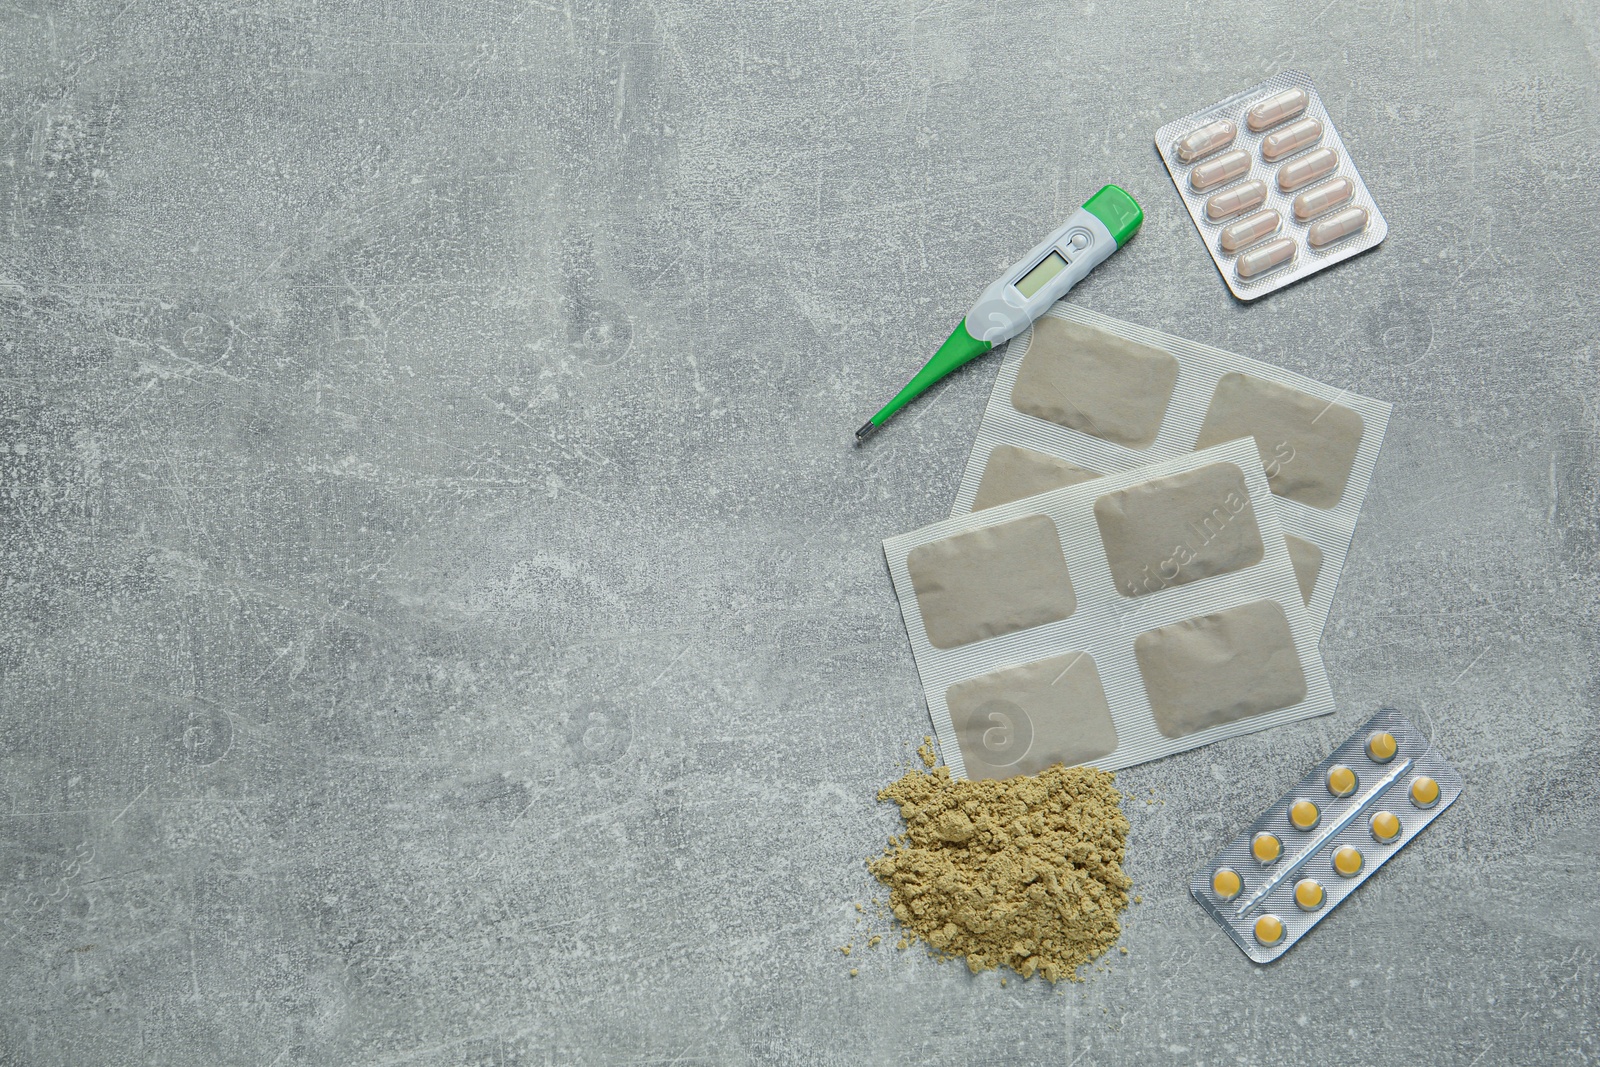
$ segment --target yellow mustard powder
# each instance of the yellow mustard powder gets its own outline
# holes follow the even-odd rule
[[[1119,914],[1128,904],[1129,879],[1121,868],[1129,828],[1111,772],[1057,764],[1036,775],[1000,780],[953,780],[946,766],[911,770],[879,793],[879,800],[897,803],[906,827],[883,854],[868,861],[869,870],[890,890],[890,908],[912,937],[921,938],[940,956],[964,958],[973,973],[1008,966],[1025,978],[1038,974],[1052,982],[1063,978],[1079,980],[1075,969],[1107,951],[1120,936]],[[927,743],[918,753],[929,767],[935,760]]]

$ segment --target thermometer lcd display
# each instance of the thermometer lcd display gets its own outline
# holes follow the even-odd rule
[[[1059,252],[1052,252],[1046,258],[1015,283],[1017,290],[1026,298],[1031,298],[1048,282],[1067,267],[1067,263]]]

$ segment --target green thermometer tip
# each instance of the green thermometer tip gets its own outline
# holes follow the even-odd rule
[[[854,434],[858,444],[873,433],[909,402],[935,383],[961,366],[994,347],[992,343],[975,338],[968,332],[964,318],[927,363],[897,395]]]

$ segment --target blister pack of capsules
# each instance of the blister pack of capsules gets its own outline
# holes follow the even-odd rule
[[[1242,439],[951,519],[884,541],[884,549],[943,756],[955,777],[996,778],[1035,773],[1057,763],[1115,769],[1333,710],[1332,697],[1318,648],[1319,631],[1306,612],[1255,443]]]
[[[1459,775],[1409,720],[1390,708],[1372,718],[1195,876],[1190,892],[1250,959],[1264,964],[1282,955],[1457,799],[1463,787]]]
[[[1274,498],[1304,600],[1319,631],[1327,619],[1390,416],[1390,405],[1265,363],[1059,302],[1011,344],[987,405],[951,514],[961,514],[1162,460],[1244,435],[1254,437]]]
[[[1388,227],[1354,165],[1309,76],[1292,69],[1218,103],[1160,127],[1154,141],[1225,283],[1239,300],[1251,301],[1379,244]]]

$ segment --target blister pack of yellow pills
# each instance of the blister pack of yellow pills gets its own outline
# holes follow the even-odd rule
[[[951,513],[956,516],[1249,435],[1256,441],[1304,600],[1319,631],[1328,618],[1391,414],[1391,405],[1253,359],[1083,309],[1062,300],[1011,343],[988,401]]]
[[[1375,715],[1193,878],[1190,893],[1250,959],[1266,964],[1283,954],[1458,798],[1463,785],[1456,771],[1409,720],[1391,708]]]
[[[1375,246],[1386,237],[1387,224],[1358,173],[1310,77],[1292,69],[1218,103],[1160,127],[1154,140],[1206,246],[1230,290],[1239,300],[1251,301]]]
[[[1118,769],[1244,733],[1331,712],[1332,697],[1318,646],[1320,630],[1307,614],[1255,441],[1240,439],[944,521],[884,541],[884,550],[942,753],[954,776],[983,779],[1036,773],[1056,763]]]

